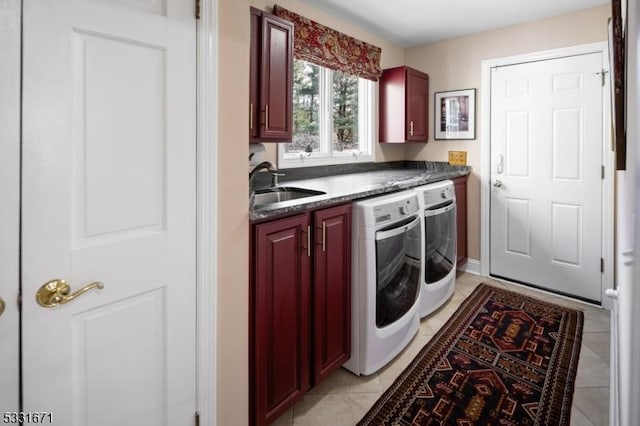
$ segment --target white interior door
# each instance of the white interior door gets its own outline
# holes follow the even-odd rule
[[[603,88],[600,73],[603,68],[602,53],[589,54],[501,67],[492,69],[491,84],[491,213],[490,268],[491,274],[599,302],[601,298],[602,166],[602,104]]]
[[[24,0],[23,23],[22,278],[22,366],[24,411],[51,412],[54,424],[79,426],[148,425],[193,425],[195,406],[195,265],[195,64],[195,22],[193,1],[169,0]],[[105,288],[92,290],[61,306],[43,307],[36,303],[36,293],[43,284],[54,279],[66,279],[74,292],[93,282],[102,282]]]
[[[20,1],[16,0],[0,1],[0,109],[0,416],[7,412],[17,412],[19,408],[19,314],[17,302],[19,291],[19,226],[20,145]]]

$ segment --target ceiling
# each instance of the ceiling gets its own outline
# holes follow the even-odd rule
[[[603,4],[609,4],[610,0],[419,0],[302,0],[328,13],[344,19],[402,47],[410,47],[454,37],[488,30],[562,14]]]

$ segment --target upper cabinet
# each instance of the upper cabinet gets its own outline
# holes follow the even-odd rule
[[[380,142],[393,143],[416,142],[428,142],[428,113],[429,91],[429,78],[426,73],[404,66],[384,70],[379,84],[380,114],[380,125],[379,132]]]
[[[251,8],[250,96],[249,103],[249,142],[290,142],[292,137],[292,85],[293,63],[293,24],[280,18],[255,8]]]

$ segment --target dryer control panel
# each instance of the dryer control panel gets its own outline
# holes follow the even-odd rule
[[[452,181],[445,181],[440,183],[427,186],[420,190],[424,202],[423,204],[425,208],[429,208],[433,206],[444,204],[455,199],[455,195],[454,186]]]
[[[374,216],[376,225],[397,221],[416,214],[419,210],[418,200],[416,196],[412,196],[403,200],[399,200],[379,205],[374,207]]]

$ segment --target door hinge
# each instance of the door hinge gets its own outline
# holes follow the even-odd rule
[[[22,297],[21,293],[18,293],[17,298],[17,306],[18,312],[21,312],[22,310]]]
[[[600,268],[602,274],[604,271],[604,260],[605,259],[601,258],[600,263]]]
[[[201,15],[201,0],[195,0],[195,19],[200,19]]]
[[[195,426],[199,426],[200,424],[200,419],[199,414],[197,411],[195,414]]]
[[[605,179],[605,167],[603,164],[601,167],[601,178],[604,179]]]

